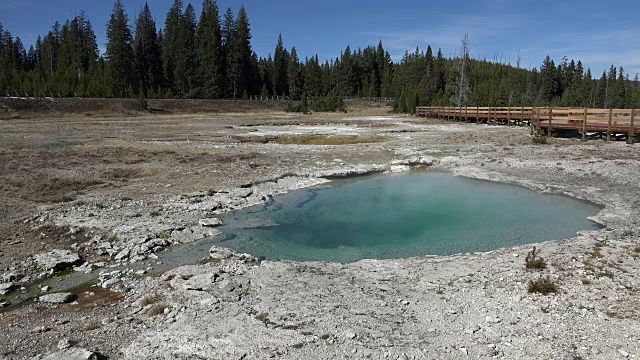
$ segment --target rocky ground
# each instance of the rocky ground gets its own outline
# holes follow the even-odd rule
[[[0,359],[44,358],[182,359],[347,358],[428,359],[435,358],[640,358],[639,286],[640,258],[640,152],[636,146],[598,141],[583,143],[573,139],[551,139],[548,145],[533,145],[527,128],[440,122],[387,114],[387,108],[352,107],[349,114],[290,115],[273,112],[121,118],[0,120],[0,232],[0,301],[7,309],[0,314]],[[426,167],[448,171],[463,176],[518,184],[542,192],[562,193],[603,204],[604,210],[594,219],[604,225],[603,230],[581,233],[572,239],[536,244],[547,267],[541,270],[525,269],[525,259],[533,245],[483,253],[395,260],[365,260],[351,264],[265,261],[213,247],[208,261],[164,271],[160,263],[141,269],[135,265],[155,257],[161,250],[218,234],[216,216],[229,210],[267,201],[270,196],[341,177],[378,172],[397,172]],[[96,281],[69,289],[62,285],[68,273],[82,274],[94,271]],[[556,294],[528,293],[528,281],[542,279],[557,287]],[[19,296],[35,299],[18,306]]]

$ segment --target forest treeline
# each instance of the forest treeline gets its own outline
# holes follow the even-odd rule
[[[339,104],[342,96],[395,97],[394,110],[401,112],[414,112],[416,106],[438,105],[477,106],[564,106],[610,108],[640,107],[640,86],[637,74],[632,80],[624,70],[613,66],[600,77],[595,77],[580,62],[564,58],[557,64],[548,55],[539,68],[526,69],[507,63],[469,58],[469,38],[463,37],[460,55],[445,58],[439,49],[435,54],[430,46],[423,50],[407,51],[400,62],[394,62],[382,43],[357,50],[346,47],[337,58],[320,62],[317,55],[300,60],[295,47],[287,49],[280,34],[273,53],[261,58],[252,49],[250,24],[247,12],[242,5],[236,14],[229,8],[222,15],[215,0],[204,0],[199,18],[192,5],[175,0],[168,11],[162,29],[157,25],[147,3],[131,21],[121,1],[116,0],[107,26],[105,54],[100,54],[93,27],[84,12],[62,24],[56,22],[46,35],[38,37],[35,44],[26,49],[19,37],[15,37],[0,24],[0,94],[49,96],[171,98],[247,98],[251,96],[285,96],[291,99],[323,98],[327,104]]]

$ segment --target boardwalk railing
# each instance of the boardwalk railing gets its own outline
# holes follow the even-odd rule
[[[636,118],[640,113],[639,109],[597,109],[560,107],[556,108],[528,107],[418,107],[415,114],[419,117],[428,117],[469,122],[493,124],[529,126],[538,133],[545,133],[551,135],[563,132],[581,134],[582,140],[599,136],[611,142],[612,138],[625,139],[631,144],[640,134],[640,123]]]

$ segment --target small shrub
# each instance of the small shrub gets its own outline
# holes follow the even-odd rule
[[[588,252],[585,254],[589,255],[594,258],[602,258],[603,256],[601,252],[601,247],[595,245],[592,252]]]
[[[541,277],[536,280],[530,280],[528,283],[528,293],[539,293],[545,295],[551,294],[553,293],[557,293],[558,289],[557,285],[548,277]]]
[[[259,313],[256,317],[256,319],[264,323],[268,323],[269,321],[269,317],[268,319],[269,313],[265,312],[261,312],[263,313]]]
[[[108,236],[107,241],[107,242],[111,243],[117,240],[118,238],[118,234],[114,232],[115,233],[112,233]]]
[[[547,136],[544,136],[546,135],[539,133],[541,134],[538,134],[534,135],[533,139],[533,143],[538,144],[548,144]]]
[[[634,253],[639,254],[640,254],[640,246],[638,246],[634,248],[633,251]]]
[[[162,303],[157,303],[153,305],[147,310],[147,314],[149,317],[153,317],[159,315],[164,314],[165,309],[169,308],[166,304]]]
[[[103,324],[99,321],[95,319],[92,320],[90,320],[84,327],[85,332],[86,331],[90,331],[95,330],[101,327],[102,325]]]
[[[585,285],[590,285],[592,283],[591,280],[587,279],[582,279],[582,284]]]
[[[135,104],[135,106],[136,110],[141,111],[148,111],[149,109],[149,105],[147,100],[141,94],[137,100]]]
[[[535,246],[533,248],[528,254],[525,259],[525,265],[526,269],[529,269],[542,270],[546,268],[546,264],[543,258],[539,257],[538,256],[540,252]]]
[[[601,272],[596,275],[598,277],[607,277],[613,280],[614,276],[613,272],[609,271],[610,270],[606,270]]]

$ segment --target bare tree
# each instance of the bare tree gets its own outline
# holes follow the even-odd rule
[[[465,34],[461,42],[461,46],[460,55],[458,63],[458,72],[456,84],[456,97],[455,101],[457,106],[461,106],[467,101],[470,89],[469,88],[469,84],[467,70],[469,62],[469,54],[470,54],[468,33]]]

